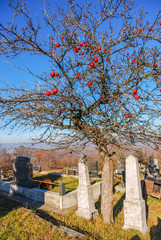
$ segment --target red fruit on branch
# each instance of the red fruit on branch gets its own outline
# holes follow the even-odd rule
[[[95,64],[92,62],[90,63],[90,67],[94,67]]]
[[[159,66],[156,64],[154,64],[153,67],[156,68]]]
[[[160,91],[161,93],[161,88]]]
[[[60,43],[56,43],[56,47],[59,47],[60,45]]]
[[[54,71],[53,73],[52,71],[50,74],[51,77],[54,77],[55,75]]]
[[[135,97],[136,101],[137,100],[141,97],[137,95]]]
[[[89,53],[89,54],[93,53],[92,49]]]
[[[157,151],[159,148],[160,147],[156,147]]]
[[[129,119],[132,115],[130,114],[128,114]]]
[[[53,90],[55,94],[56,93],[58,92],[58,89],[55,89]]]
[[[51,92],[49,91],[47,91],[46,94],[48,96],[50,96]]]
[[[96,141],[95,143],[94,141],[94,145],[97,145]]]
[[[83,46],[83,43],[79,43],[80,46]]]
[[[100,96],[99,99],[102,99],[104,97]]]
[[[101,50],[101,46],[98,46],[97,49],[100,50]]]
[[[97,62],[98,62],[99,59],[98,58],[94,58],[94,61]]]
[[[84,55],[84,52],[81,52],[82,55]]]
[[[137,93],[137,89],[133,89],[133,93],[136,94]]]
[[[130,61],[135,62],[135,58],[134,58]]]
[[[161,25],[161,21],[160,20],[159,25]]]
[[[87,44],[85,43],[84,42],[83,47],[87,47]]]
[[[55,72],[55,76],[59,76],[59,73],[57,72]]]
[[[91,86],[92,84],[92,82],[88,82],[88,86]]]
[[[125,114],[124,117],[127,118],[128,118],[128,114]]]
[[[64,35],[62,35],[61,38],[64,39]]]
[[[104,138],[104,141],[107,141],[107,138]]]
[[[150,26],[149,31],[152,31],[154,29],[151,27]]]
[[[138,31],[139,33],[143,33],[141,32],[144,30],[140,29]]]

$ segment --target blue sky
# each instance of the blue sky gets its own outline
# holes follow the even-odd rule
[[[2,61],[7,61],[23,68],[28,68],[35,73],[40,74],[44,71],[51,71],[51,64],[46,58],[39,56],[30,56],[26,54],[23,54],[15,59],[8,59],[3,56],[0,57],[0,79],[1,79],[10,83],[16,83],[20,84],[24,81],[35,82],[36,79],[29,74],[18,69]],[[134,3],[140,8],[144,7],[145,10],[149,12],[148,16],[148,20],[151,21],[155,18],[156,14],[161,8],[161,0],[134,0]],[[10,135],[10,131],[8,127],[4,130],[0,130],[0,142],[18,142],[25,141],[31,138],[33,134],[26,132],[22,134],[18,133],[14,133]],[[7,0],[0,0],[0,22],[5,23],[12,18],[12,14],[9,9]],[[32,16],[35,17],[36,11],[39,15],[39,10],[38,6],[43,6],[44,0],[32,0],[28,1]],[[52,0],[53,8],[60,3],[64,8],[67,6],[65,0],[57,1],[59,0]],[[85,0],[77,0],[81,4],[88,2]],[[93,0],[92,3],[95,4],[97,3],[97,0]]]

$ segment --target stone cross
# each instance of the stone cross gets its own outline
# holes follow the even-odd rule
[[[146,234],[148,227],[146,223],[146,215],[145,200],[143,200],[142,196],[140,179],[139,172],[138,164],[138,160],[135,156],[131,155],[126,158],[126,197],[124,201],[124,224],[123,229],[125,229],[125,230],[130,228],[138,230],[144,234]]]
[[[98,215],[98,210],[95,209],[93,193],[93,190],[90,183],[89,176],[88,167],[87,162],[85,154],[79,161],[78,165],[79,171],[79,185],[77,189],[78,205],[78,210],[76,213],[76,215],[83,217],[87,219],[96,218]]]

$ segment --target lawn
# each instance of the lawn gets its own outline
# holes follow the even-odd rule
[[[161,202],[157,199],[148,196],[147,203],[149,207],[148,221],[147,222],[149,229],[146,235],[144,236],[138,231],[130,229],[131,230],[123,230],[122,227],[124,225],[123,206],[124,194],[118,191],[114,195],[114,223],[108,224],[103,223],[102,216],[100,213],[99,217],[93,220],[87,220],[81,217],[79,217],[73,212],[64,216],[57,215],[54,212],[50,213],[37,209],[30,208],[32,212],[41,217],[42,220],[35,219],[33,215],[18,204],[14,202],[7,200],[0,199],[0,238],[1,240],[10,239],[8,240],[29,239],[35,240],[44,239],[72,239],[71,237],[69,238],[62,233],[60,233],[56,230],[52,230],[51,228],[44,220],[51,222],[58,226],[63,225],[71,228],[80,232],[85,235],[84,239],[93,240],[95,239],[100,240],[140,240],[161,240]],[[100,212],[100,202],[97,202],[96,205]]]
[[[38,180],[43,181],[49,179],[47,180],[51,180],[51,182],[57,183],[57,184],[61,182],[63,182],[67,185],[65,185],[66,193],[70,192],[77,189],[79,181],[78,178],[72,177],[64,177],[60,175],[56,175],[48,173],[49,174],[43,174],[45,175],[40,174],[36,174],[33,176],[33,180]],[[53,189],[49,189],[50,191],[57,192],[58,194],[59,190],[59,186],[53,186]],[[89,182],[92,184],[96,183],[97,182],[101,181],[101,179],[99,180],[95,180],[93,179]]]

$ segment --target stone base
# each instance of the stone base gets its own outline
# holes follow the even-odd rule
[[[92,219],[98,217],[99,213],[98,215],[98,210],[94,209],[90,211],[88,210],[90,209],[82,209],[84,210],[81,209],[77,211],[76,210],[76,215],[82,217],[86,218],[87,219]]]
[[[135,229],[140,231],[141,233],[145,235],[148,230],[148,227],[146,223],[146,218],[145,201],[142,199],[135,200],[131,199],[129,200],[124,200],[124,224],[123,229],[126,230],[132,228],[130,229]]]

